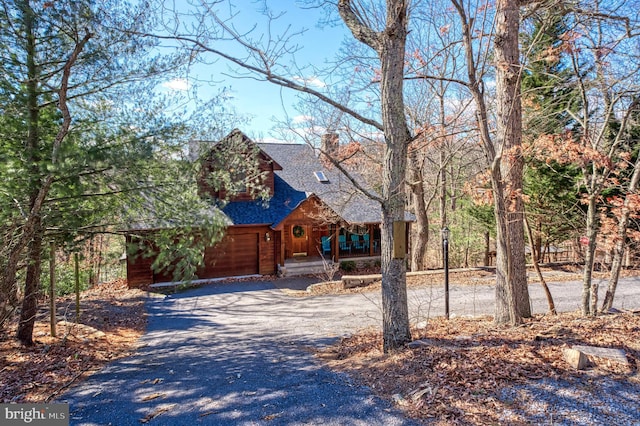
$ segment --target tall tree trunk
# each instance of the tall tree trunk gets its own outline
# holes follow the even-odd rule
[[[548,248],[548,244],[545,244],[543,251],[542,230],[542,225],[541,220],[537,219],[535,225],[537,231],[535,238],[535,243],[530,243],[535,245],[531,250],[535,250],[538,255],[539,262],[544,263],[545,259],[546,248]],[[526,216],[525,219],[526,221]],[[550,262],[550,257],[549,260]]]
[[[439,163],[440,185],[439,197],[440,201],[440,229],[442,229],[448,224],[447,213],[447,181],[446,160],[446,156],[444,152],[444,148],[441,148],[439,157],[440,165]]]
[[[519,323],[521,317],[530,317],[531,313],[527,283],[523,219],[524,206],[522,195],[523,163],[521,150],[522,128],[522,115],[520,89],[521,85],[521,74],[519,42],[520,2],[516,0],[499,0],[496,4],[495,58],[496,66],[496,136],[497,146],[503,148],[500,154],[500,175],[504,180],[502,195],[504,210],[500,213],[504,214],[504,234],[500,231],[498,236],[509,239],[507,244],[498,244],[498,250],[508,249],[508,252],[502,254],[503,259],[502,266],[507,267],[508,293],[512,296],[508,303],[515,303],[515,306],[497,308],[501,313],[512,312],[516,314],[507,321],[511,323]],[[495,316],[497,322],[506,322],[507,318]],[[496,201],[500,195],[496,193]]]
[[[97,236],[98,243],[97,241],[97,246],[95,262],[95,281],[94,285],[100,284],[100,278],[102,273],[103,263],[104,236],[101,234]]]
[[[392,221],[405,221],[405,178],[407,158],[407,147],[411,138],[407,127],[404,108],[404,92],[403,88],[404,78],[405,48],[407,32],[407,6],[403,0],[387,0],[387,23],[384,35],[381,39],[381,48],[379,54],[381,65],[381,106],[386,144],[385,163],[383,174],[383,199],[388,200],[383,207],[383,218],[385,225],[392,225]],[[398,349],[411,340],[409,321],[406,282],[406,263],[404,258],[391,257],[382,263],[382,304],[385,312],[383,322],[383,348],[385,352]],[[397,236],[385,231],[387,247],[384,254],[389,255],[394,238],[405,238],[405,235]]]
[[[49,294],[50,322],[50,332],[52,337],[56,337],[56,286],[56,273],[55,269],[56,247],[54,242],[51,242],[50,247],[50,254],[49,273],[50,277]]]
[[[586,222],[586,228],[588,243],[585,254],[585,259],[583,271],[582,311],[583,315],[587,316],[591,315],[595,315],[595,311],[591,309],[592,307],[593,297],[597,302],[597,283],[593,283],[592,275],[595,258],[597,230],[597,214],[596,197],[593,195],[589,195]]]
[[[613,259],[606,292],[602,303],[601,312],[605,313],[612,308],[615,294],[620,273],[622,267],[622,263],[625,247],[626,233],[626,229],[628,225],[628,213],[625,218],[623,213],[623,217],[619,218],[617,235],[615,245],[613,251]]]
[[[28,346],[34,345],[32,335],[38,308],[38,296],[40,285],[42,246],[42,233],[40,220],[38,220],[35,226],[35,230],[33,238],[28,247],[28,254],[29,262],[27,266],[25,282],[24,295],[18,328],[16,336],[21,343]]]
[[[522,317],[518,314],[516,296],[511,277],[510,262],[509,256],[510,252],[509,244],[506,208],[504,202],[503,188],[498,183],[502,181],[499,169],[494,168],[493,172],[495,175],[492,180],[494,185],[493,189],[495,195],[494,208],[496,220],[496,295],[494,321],[499,324],[509,324],[516,325],[522,322]]]
[[[485,99],[484,87],[479,76],[474,49],[475,37],[473,27],[473,19],[469,18],[464,3],[458,0],[451,0],[460,17],[468,80],[467,86],[470,90],[477,108],[476,114],[482,147],[490,167],[496,220],[496,303],[494,320],[498,323],[521,323],[523,315],[527,317],[530,312],[526,282],[523,236],[521,201],[521,191],[522,171],[519,163],[522,120],[521,114],[519,50],[518,46],[519,12],[519,3],[514,0],[499,0],[496,5],[496,27],[494,55],[496,63],[496,92],[497,96],[496,137],[492,138],[489,122],[489,114]],[[520,232],[520,236],[509,237],[512,232]],[[512,224],[509,220],[520,221],[520,224]],[[504,160],[505,156],[513,156]]]
[[[77,251],[74,254],[74,271],[75,293],[75,322],[79,324],[80,318],[80,285],[79,262],[79,257]]]
[[[553,299],[551,293],[542,273],[539,264],[537,250],[531,249],[532,262],[533,264],[542,286],[548,303],[549,313],[555,316],[557,313]],[[533,248],[534,244],[534,240],[532,231],[526,216],[525,214],[524,218],[524,222],[528,237],[530,245]]]
[[[485,231],[484,234],[484,260],[483,262],[484,266],[490,266],[490,235],[489,231]]]
[[[25,246],[29,245],[27,256],[27,270],[24,296],[17,338],[25,344],[32,344],[32,337],[27,333],[32,333],[37,309],[37,293],[40,280],[43,231],[41,211],[55,177],[51,172],[42,178],[40,173],[41,145],[39,130],[39,114],[40,110],[38,105],[39,87],[39,82],[37,78],[37,67],[35,63],[35,45],[36,41],[34,36],[35,14],[28,4],[24,1],[24,13],[25,19],[31,27],[27,28],[28,41],[27,52],[27,65],[30,78],[27,84],[29,115],[29,130],[27,144],[27,154],[31,163],[31,185],[30,210],[24,224],[22,234],[14,250],[18,255]],[[71,123],[71,116],[67,104],[67,95],[72,66],[93,34],[87,32],[83,38],[76,44],[73,51],[63,67],[58,94],[58,107],[62,116],[62,121],[52,145],[50,163],[53,166],[57,165],[60,148],[69,131]]]
[[[438,99],[439,101],[439,111],[438,115],[439,123],[439,132],[440,142],[439,157],[440,205],[440,228],[441,230],[448,226],[447,207],[447,189],[448,181],[447,177],[448,153],[445,149],[448,147],[446,130],[447,118],[445,98],[444,94],[445,90],[441,81]],[[455,202],[452,196],[452,201],[451,210],[455,211]],[[452,190],[452,194],[456,191]]]
[[[382,254],[381,258],[383,325],[383,349],[385,353],[399,348],[411,340],[408,310],[406,282],[406,263],[404,257],[397,253],[393,253],[393,238],[405,238],[405,235],[393,235],[393,222],[404,221],[406,195],[405,184],[408,145],[411,139],[405,116],[403,83],[404,79],[405,48],[407,33],[408,18],[407,3],[403,0],[388,0],[386,4],[386,23],[384,31],[376,32],[363,21],[360,14],[356,12],[351,0],[338,0],[338,10],[343,20],[355,38],[371,47],[377,52],[381,65],[381,112],[385,138],[385,147],[382,196]]]
[[[88,264],[89,268],[89,277],[88,279],[89,283],[89,287],[92,288],[96,285],[97,281],[96,274],[95,275],[96,267],[95,269],[96,262],[95,258],[96,254],[95,240],[95,236],[92,235],[87,243],[86,252],[88,252],[87,257],[85,260],[85,264]]]
[[[631,195],[635,193],[640,183],[640,156],[636,161],[631,179],[628,186],[626,195],[624,200],[621,214],[618,220],[618,225],[617,236],[614,248],[612,265],[606,293],[601,308],[601,312],[606,312],[612,308],[614,298],[621,268],[626,245],[627,229],[629,224],[629,220],[631,212]]]
[[[421,171],[422,165],[418,150],[412,148],[409,152],[409,178],[411,181],[409,185],[413,199],[415,219],[415,236],[411,253],[411,270],[414,271],[426,270],[425,260],[429,237],[429,220],[425,198],[424,187],[424,179]]]

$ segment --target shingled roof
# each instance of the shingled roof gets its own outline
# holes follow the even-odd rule
[[[283,167],[275,172],[274,195],[266,206],[261,202],[249,201],[231,202],[222,209],[234,224],[269,224],[275,227],[303,202],[314,195],[349,224],[377,223],[381,222],[381,209],[378,203],[356,191],[352,183],[337,169],[324,167],[311,146],[300,144],[287,144],[262,143],[257,144],[263,152]],[[317,176],[317,172],[323,172]]]
[[[311,147],[305,144],[258,144],[261,149],[277,162],[285,165],[281,171],[275,173],[290,185],[300,191],[304,191],[309,194],[314,194],[343,219],[350,224],[367,223],[379,223],[381,219],[381,207],[377,202],[365,196],[357,191],[349,179],[341,172],[335,168],[325,168]],[[327,181],[322,182],[315,176],[314,172],[322,172]],[[361,182],[365,187],[365,183]]]

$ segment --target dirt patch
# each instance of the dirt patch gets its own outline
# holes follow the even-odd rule
[[[56,338],[51,337],[48,314],[48,309],[42,309],[36,321],[34,332],[35,346],[23,347],[12,335],[17,325],[13,323],[7,328],[11,334],[0,337],[0,402],[46,402],[54,398],[71,384],[96,371],[115,359],[129,355],[135,350],[137,341],[144,331],[146,324],[144,309],[144,291],[128,289],[124,279],[115,282],[102,284],[81,294],[81,312],[77,325],[75,318],[75,299],[70,297],[59,297],[57,304],[58,321]]]
[[[562,314],[558,316],[537,316],[518,328],[495,326],[490,319],[432,319],[425,328],[412,330],[413,339],[421,341],[413,348],[407,348],[390,355],[382,354],[382,333],[372,331],[364,332],[345,339],[318,354],[332,369],[348,373],[359,382],[368,386],[383,398],[393,401],[411,417],[430,420],[436,424],[504,424],[499,416],[507,410],[511,412],[525,412],[530,401],[522,400],[501,401],[498,394],[501,389],[548,378],[583,381],[596,393],[599,378],[607,377],[619,381],[638,381],[638,368],[640,364],[640,315],[631,312],[585,319],[576,314]],[[629,364],[606,363],[585,371],[574,370],[563,359],[562,350],[575,344],[619,348],[625,351]],[[530,419],[516,415],[508,420],[508,424],[530,424]]]

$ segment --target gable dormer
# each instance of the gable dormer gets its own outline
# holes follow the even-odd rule
[[[261,190],[265,190],[269,198],[274,195],[274,172],[283,168],[267,154],[253,141],[238,129],[235,129],[214,145],[201,159],[201,169],[198,182],[201,194],[209,196],[215,199],[223,199],[227,201],[251,201],[262,195]]]

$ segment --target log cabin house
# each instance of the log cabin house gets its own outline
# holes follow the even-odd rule
[[[221,207],[229,225],[222,241],[204,252],[204,267],[197,273],[200,279],[254,275],[293,274],[295,268],[300,274],[311,270],[299,269],[299,265],[317,265],[322,259],[337,262],[347,259],[375,259],[380,256],[380,233],[381,211],[379,204],[356,191],[351,181],[334,167],[330,167],[313,148],[306,144],[256,143],[236,129],[211,148],[211,152],[203,157],[202,178],[199,183],[201,192],[215,200],[225,195],[224,188],[216,189],[207,183],[206,175],[225,164],[216,164],[214,153],[233,141],[242,143],[256,152],[263,187],[268,191],[268,202],[254,199],[250,192],[241,190]],[[153,259],[133,255],[127,259],[127,275],[129,286],[136,287],[171,281],[171,276],[151,270]],[[337,134],[322,137],[321,151],[330,152],[338,147]]]

